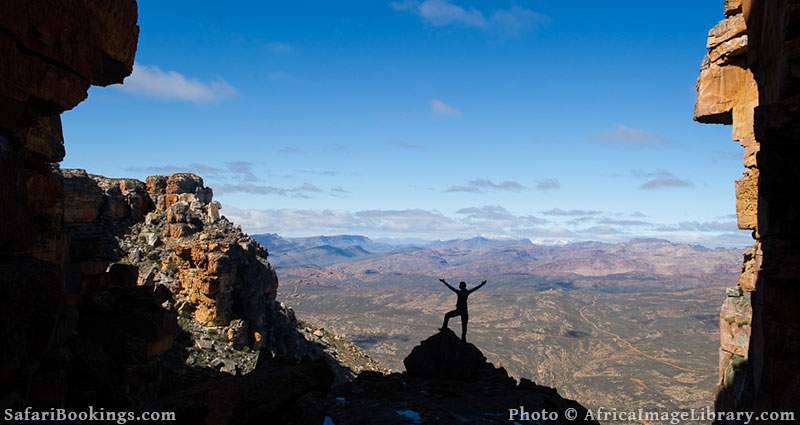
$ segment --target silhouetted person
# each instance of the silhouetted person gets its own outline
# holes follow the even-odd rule
[[[466,337],[468,321],[468,315],[467,300],[469,295],[480,288],[488,282],[486,280],[482,281],[479,285],[469,290],[466,288],[466,284],[463,280],[459,285],[459,289],[454,288],[443,279],[439,280],[451,290],[457,294],[457,298],[456,309],[445,313],[444,320],[441,330],[448,329],[448,322],[451,317],[461,316],[462,334],[461,339],[466,342]]]

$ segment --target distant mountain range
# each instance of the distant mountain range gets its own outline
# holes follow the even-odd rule
[[[515,274],[548,277],[622,277],[626,276],[689,277],[696,280],[714,282],[726,282],[739,272],[742,253],[740,249],[710,248],[658,239],[636,239],[621,243],[579,242],[562,245],[537,245],[526,239],[516,240],[477,238],[436,241],[413,245],[376,242],[364,236],[347,235],[298,238],[284,238],[274,234],[252,236],[269,250],[271,262],[279,269],[288,269],[290,275],[307,281],[320,280],[374,280],[383,275],[452,276],[490,276]]]
[[[255,235],[251,237],[268,250],[271,262],[277,267],[284,268],[302,266],[325,266],[347,262],[402,249],[402,245],[393,245],[374,241],[364,236],[354,235],[319,236],[296,238],[283,238],[276,233]]]

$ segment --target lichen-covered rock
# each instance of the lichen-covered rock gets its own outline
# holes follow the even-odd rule
[[[155,207],[123,237],[121,245],[127,256],[127,260],[140,268],[140,284],[156,285],[163,284],[171,289],[182,314],[189,314],[199,323],[210,326],[227,326],[233,321],[240,321],[246,329],[242,330],[245,346],[258,350],[264,335],[268,334],[268,305],[274,302],[278,285],[277,276],[267,260],[267,252],[228,220],[219,216],[219,204],[213,201],[212,190],[204,186],[202,178],[193,174],[181,173],[166,177],[158,176],[147,177],[146,183],[139,183]]]

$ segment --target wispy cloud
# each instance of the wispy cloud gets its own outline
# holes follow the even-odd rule
[[[657,227],[656,230],[664,232],[677,232],[681,231],[698,232],[734,232],[738,230],[738,226],[736,221],[686,221],[671,225],[662,225]]]
[[[441,100],[437,99],[432,99],[430,103],[431,111],[433,114],[446,117],[456,117],[461,115],[461,111],[457,108],[450,105]]]
[[[423,21],[434,26],[443,26],[457,24],[472,27],[482,28],[486,26],[486,20],[482,12],[474,8],[465,8],[449,1],[445,0],[427,0],[423,1],[407,0],[391,2],[391,7],[399,11],[403,11],[418,14]]]
[[[448,192],[456,192],[481,193],[491,191],[501,191],[518,192],[526,189],[526,187],[517,181],[506,181],[496,182],[486,179],[474,179],[476,180],[471,180],[465,184],[450,186],[443,191]]]
[[[293,198],[309,199],[311,194],[323,192],[319,187],[309,183],[305,183],[300,186],[288,188],[284,188],[268,185],[262,185],[242,182],[244,183],[223,184],[218,187],[218,192],[226,194],[235,193],[244,193],[260,195],[274,195]]]
[[[549,221],[532,215],[515,215],[505,208],[500,206],[484,206],[482,207],[473,207],[463,208],[455,212],[457,215],[461,216],[460,220],[471,227],[483,229],[483,233],[490,232],[496,234],[519,234],[538,226],[548,223]]]
[[[248,161],[234,161],[226,163],[227,169],[233,174],[237,176],[241,179],[245,181],[254,181],[258,180],[253,170],[254,164]]]
[[[354,175],[354,173],[346,173],[334,170],[324,170],[302,169],[297,169],[293,171],[297,172],[296,173],[312,175],[319,176],[333,177],[342,175],[346,174],[350,175]]]
[[[558,189],[561,187],[560,180],[552,178],[547,178],[549,179],[544,179],[537,182],[535,186],[536,189],[544,191]]]
[[[648,131],[619,124],[608,131],[596,135],[595,139],[601,142],[608,143],[613,143],[631,145],[663,145],[669,143],[669,139]]]
[[[516,35],[546,24],[550,19],[546,16],[522,7],[514,6],[507,9],[499,9],[485,12],[473,7],[466,7],[449,0],[400,0],[389,3],[394,10],[416,14],[425,24],[438,27],[451,26],[458,26],[489,31],[495,31],[507,34]]]
[[[597,220],[597,223],[605,225],[624,226],[628,227],[631,226],[652,226],[653,224],[647,221],[642,220],[628,219],[622,219],[607,217]]]
[[[647,180],[639,186],[640,190],[654,190],[672,188],[689,188],[694,187],[694,183],[687,179],[680,178],[670,172],[663,170],[652,171],[632,170],[631,172],[631,176],[636,179]]]
[[[552,216],[574,217],[587,216],[595,216],[601,214],[601,211],[595,210],[582,210],[576,209],[566,210],[558,208],[555,208],[542,212],[542,214]]]
[[[138,96],[147,97],[167,101],[180,101],[196,103],[210,103],[234,97],[237,93],[235,89],[224,80],[220,79],[205,82],[187,77],[178,71],[165,71],[156,66],[145,65],[138,62],[134,64],[132,73],[119,88],[123,92]]]
[[[518,35],[533,29],[543,26],[550,22],[550,18],[547,16],[522,7],[512,6],[511,8],[497,10],[493,12],[489,20],[490,26],[494,27],[507,34],[514,35]]]
[[[244,181],[254,181],[258,180],[254,169],[256,164],[248,161],[233,161],[227,162],[222,165],[214,165],[203,163],[192,163],[181,165],[169,164],[149,166],[139,166],[125,167],[124,170],[129,172],[146,174],[151,175],[169,175],[182,172],[193,173],[205,177],[222,178],[239,180]]]
[[[673,224],[658,224],[640,220],[618,219],[612,217],[630,215],[595,211],[584,211],[590,215],[575,217],[581,210],[556,210],[569,213],[561,216],[581,221],[571,224],[547,219],[531,214],[512,212],[499,205],[462,207],[452,215],[430,210],[416,209],[394,210],[369,210],[353,211],[290,209],[250,210],[231,207],[224,209],[227,215],[250,232],[272,232],[309,235],[319,234],[356,233],[379,237],[410,237],[428,239],[446,239],[479,236],[521,239],[529,239],[540,242],[563,242],[592,240],[596,241],[617,242],[642,237],[666,238],[674,241],[706,244],[710,246],[745,246],[752,241],[746,233],[735,230],[735,222],[716,221],[700,222],[684,222]]]
[[[418,209],[390,210],[367,210],[353,211],[281,209],[261,210],[248,210],[231,207],[226,209],[226,215],[252,232],[267,232],[317,234],[348,233],[360,233],[376,236],[408,236],[432,238],[470,237],[480,234],[487,236],[509,237],[513,234],[520,233],[561,237],[569,235],[569,231],[539,227],[547,221],[531,216],[515,215],[500,207],[488,207],[463,208],[454,216],[449,216],[437,211]]]
[[[345,197],[351,193],[351,192],[341,187],[334,187],[330,189],[330,192],[331,196],[338,197]]]

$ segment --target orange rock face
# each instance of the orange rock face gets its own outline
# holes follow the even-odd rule
[[[800,213],[800,200],[796,189],[800,179],[800,65],[800,9],[794,0],[724,0],[724,11],[726,18],[709,32],[706,54],[698,80],[695,119],[700,122],[733,125],[732,138],[742,143],[745,172],[735,185],[737,218],[740,228],[753,230],[755,245],[745,252],[742,272],[737,287],[729,290],[721,312],[720,384],[716,410],[773,411],[797,411],[800,401],[800,390],[795,373],[800,367]]]
[[[268,324],[267,312],[274,301],[278,284],[276,274],[267,261],[266,251],[226,219],[219,215],[220,205],[213,201],[212,190],[204,186],[202,178],[192,174],[180,173],[169,177],[159,176],[148,177],[144,186],[155,208],[123,238],[122,247],[127,253],[127,260],[140,268],[140,285],[167,285],[175,297],[175,302],[182,314],[189,314],[201,324],[211,326],[226,326],[235,320],[241,329],[240,333],[247,336],[245,344],[253,348],[259,347]]]

